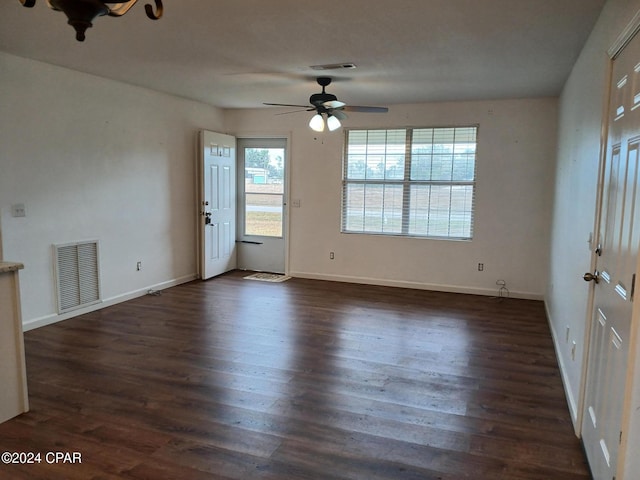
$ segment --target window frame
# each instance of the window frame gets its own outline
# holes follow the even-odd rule
[[[465,124],[459,125],[416,127],[384,128],[345,128],[342,172],[341,233],[391,236],[456,241],[472,241],[474,234],[476,211],[476,202],[478,155],[479,124]],[[386,170],[383,178],[366,178],[366,172],[364,178],[349,178],[349,137],[354,132],[365,132],[368,136],[372,132],[396,132],[405,131],[403,179],[386,178]],[[447,234],[418,233],[411,231],[412,224],[411,217],[412,187],[429,187],[429,196],[433,187],[448,187],[452,190],[456,187],[470,187],[470,206],[466,209],[460,209],[459,213],[464,216],[468,215],[468,235],[451,234],[452,227],[451,218],[451,196],[454,190],[450,191],[450,197],[448,205],[449,217],[446,224],[447,228]],[[347,228],[347,203],[349,186],[363,185],[365,192],[363,196],[363,207],[366,211],[366,186],[394,187],[401,186],[402,193],[401,222],[400,231],[384,231],[384,225],[379,231],[368,230],[364,224],[362,229]],[[451,163],[452,179],[448,180],[436,179],[412,179],[412,166],[418,161],[413,159],[419,155],[413,153],[414,137],[414,132],[427,130],[438,131],[453,130],[454,130],[454,141],[440,143],[453,145],[454,149],[451,153]],[[455,157],[455,133],[459,129],[473,129],[474,144],[473,157],[473,176],[471,180],[453,180],[453,172]],[[386,165],[386,149],[389,144],[387,137],[384,144],[385,148],[384,160]],[[367,163],[367,154],[365,154],[365,172]],[[428,213],[426,219],[429,224],[430,218]],[[432,151],[431,158],[432,162],[435,155]],[[431,145],[438,145],[433,141]]]

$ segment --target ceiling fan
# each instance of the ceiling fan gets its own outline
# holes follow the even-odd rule
[[[317,77],[317,82],[322,88],[322,92],[313,94],[309,97],[309,102],[311,106],[305,105],[270,103],[264,103],[264,105],[272,106],[293,107],[303,108],[303,111],[317,111],[309,123],[310,128],[319,132],[323,131],[325,127],[325,120],[324,116],[326,116],[326,124],[329,130],[333,131],[341,126],[340,120],[344,120],[348,116],[343,112],[387,113],[388,107],[354,106],[350,106],[343,102],[339,101],[335,95],[326,92],[325,88],[331,84],[332,79],[329,77]],[[297,112],[286,112],[288,113],[296,113]]]

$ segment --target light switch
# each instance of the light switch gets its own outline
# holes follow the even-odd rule
[[[15,217],[25,217],[26,215],[25,205],[23,204],[13,204],[11,207],[12,216]]]

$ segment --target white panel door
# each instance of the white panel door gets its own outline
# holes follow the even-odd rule
[[[216,276],[236,268],[236,251],[235,247],[236,233],[236,139],[232,136],[206,131],[201,131],[199,145],[200,218],[199,232],[200,238],[200,266],[201,278],[205,279]]]
[[[636,37],[614,61],[607,151],[604,172],[602,204],[596,273],[585,275],[585,280],[595,280],[594,302],[582,428],[583,442],[595,480],[612,480],[616,475],[621,434],[621,429],[635,281],[636,262],[640,238],[639,160],[640,132],[640,35]]]

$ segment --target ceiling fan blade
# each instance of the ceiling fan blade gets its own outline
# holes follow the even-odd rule
[[[343,102],[336,100],[330,100],[332,101],[327,101],[321,104],[326,108],[329,109],[336,109],[341,108],[346,106],[347,105]]]
[[[307,109],[308,111],[315,110],[315,107],[311,107],[307,105],[288,104],[274,103],[263,103],[264,105],[271,106],[293,107],[297,107]]]
[[[346,114],[340,109],[336,109],[334,110],[330,110],[330,114],[334,116],[340,120],[344,120],[348,118]]]
[[[277,113],[275,114],[276,116],[281,115],[286,115],[294,113],[304,112],[309,111],[309,109],[306,109],[302,110],[298,110],[286,112]]]
[[[389,109],[386,107],[359,106],[358,106],[345,106],[342,110],[354,112],[373,113],[387,113]]]

